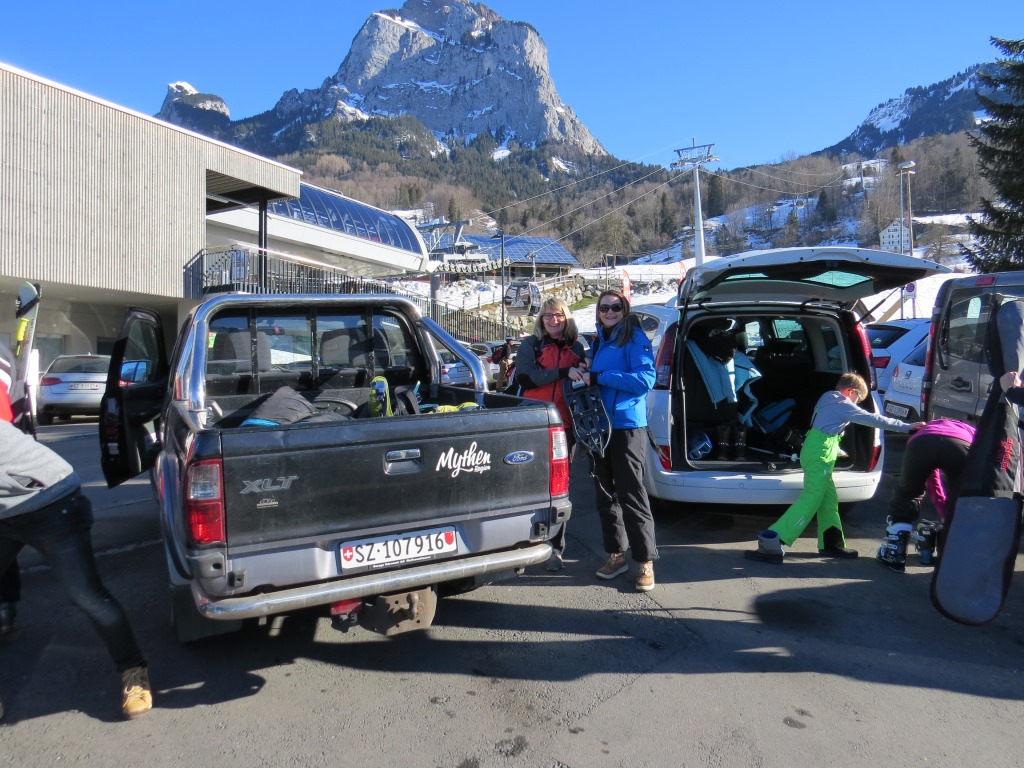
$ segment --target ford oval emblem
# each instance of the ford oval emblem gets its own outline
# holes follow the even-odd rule
[[[519,465],[531,462],[534,458],[534,453],[530,451],[516,451],[506,455],[503,460],[504,464],[515,465]]]

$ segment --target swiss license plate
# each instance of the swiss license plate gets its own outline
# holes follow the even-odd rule
[[[344,574],[362,570],[371,570],[385,567],[435,559],[441,556],[458,553],[458,541],[454,526],[341,542],[339,550],[340,569]]]
[[[888,401],[885,405],[885,411],[889,414],[901,418],[905,418],[909,413],[909,408]]]
[[[98,390],[100,385],[97,383],[69,383],[68,386],[69,390]]]

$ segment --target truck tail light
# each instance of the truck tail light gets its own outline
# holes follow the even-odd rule
[[[223,480],[222,461],[218,459],[197,461],[189,466],[186,473],[185,488],[185,511],[189,539],[195,546],[208,546],[226,543],[226,538],[223,495]]]
[[[567,495],[569,482],[569,456],[568,445],[564,429],[560,427],[549,427],[551,469],[549,483],[549,492],[551,497]]]

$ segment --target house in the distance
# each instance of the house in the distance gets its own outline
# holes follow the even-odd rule
[[[904,224],[903,220],[896,220],[880,232],[880,244],[882,250],[898,253],[911,253],[910,231]]]

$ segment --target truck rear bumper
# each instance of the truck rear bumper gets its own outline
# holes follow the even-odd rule
[[[552,546],[547,542],[520,549],[491,553],[456,560],[442,561],[400,570],[360,575],[340,580],[266,593],[235,597],[217,598],[206,594],[197,582],[193,582],[191,588],[198,612],[204,617],[217,620],[237,620],[275,615],[351,599],[405,591],[437,583],[473,578],[481,575],[525,567],[545,562],[551,554]]]

